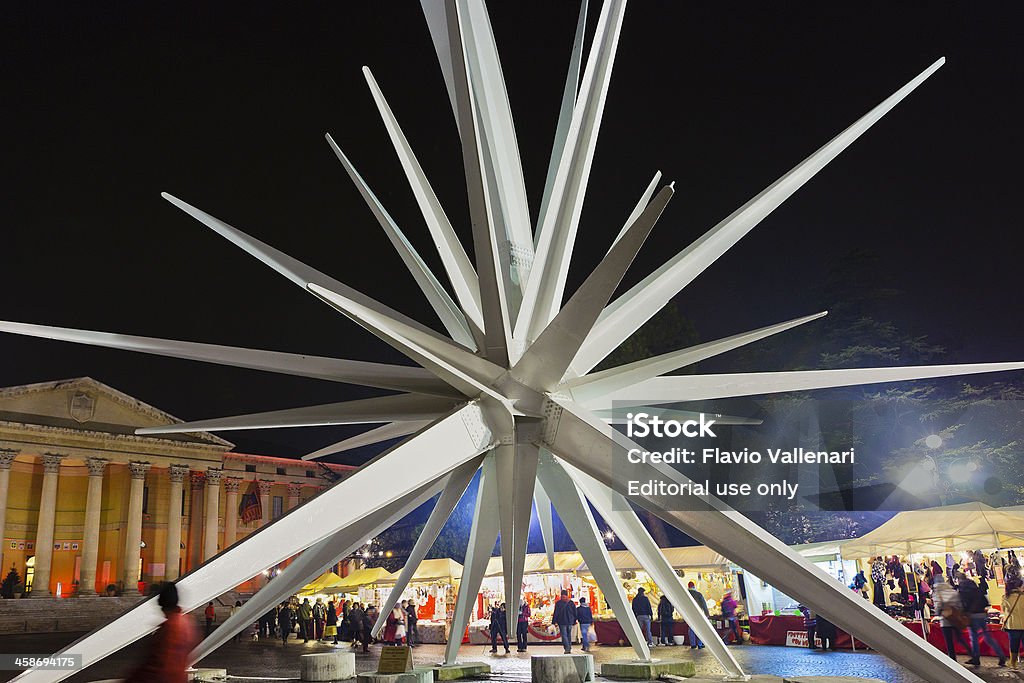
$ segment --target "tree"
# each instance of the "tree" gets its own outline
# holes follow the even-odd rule
[[[13,598],[16,593],[21,592],[21,578],[13,564],[10,570],[3,581],[0,585],[0,596],[7,599]]]

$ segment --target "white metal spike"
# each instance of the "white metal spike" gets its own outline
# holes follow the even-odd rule
[[[640,198],[618,234],[609,247],[609,251],[626,233],[632,225],[639,217],[650,202],[656,188],[661,179],[662,175],[661,171],[656,171],[656,173]],[[674,182],[670,185],[674,190]]]
[[[613,402],[637,401],[646,404],[669,403],[683,401],[747,396],[845,386],[851,386],[1007,371],[1024,369],[1024,362],[868,368],[703,375],[684,375],[653,378],[589,401],[586,405],[604,408],[611,407]]]
[[[498,514],[493,502],[499,499],[494,454],[488,454],[484,459],[481,469],[473,518],[462,575],[453,613],[451,633],[446,646],[444,663],[448,665],[455,664],[462,641],[462,635],[467,628],[472,610],[476,607],[476,601],[484,574],[499,533]]]
[[[478,405],[469,404],[441,419],[414,439],[399,445],[380,458],[364,466],[359,475],[341,481],[304,504],[215,556],[177,581],[179,604],[184,612],[189,612],[274,565],[382,508],[388,508],[405,495],[437,479],[492,447],[491,434]],[[81,654],[84,668],[157,629],[163,619],[154,596],[61,651]],[[56,683],[75,673],[70,670],[34,669],[16,676],[18,683]],[[422,458],[423,452],[435,453],[430,459]]]
[[[364,66],[363,72],[426,223],[462,309],[469,320],[481,331],[484,327],[477,274],[436,195],[369,68]]]
[[[625,0],[607,0],[602,9],[556,176],[553,182],[544,222],[538,228],[539,235],[534,266],[539,275],[528,281],[514,329],[516,338],[527,342],[536,338],[560,308],[583,201],[589,177],[625,8]]]
[[[399,320],[408,325],[415,327],[423,333],[443,340],[443,337],[426,326],[319,271],[258,240],[203,211],[165,192],[160,194],[166,200],[250,254],[296,284],[305,289],[309,283],[315,283],[343,294],[382,315]]]
[[[101,332],[1,321],[0,331],[16,334],[152,354],[284,374],[400,391],[452,397],[456,395],[453,389],[423,368],[287,353]]]
[[[460,400],[410,394],[395,395],[251,414],[135,429],[138,435],[171,434],[210,431],[227,431],[245,429],[263,429],[308,426],[319,426],[389,422],[397,420],[433,420],[451,410]]]
[[[558,515],[583,558],[606,600],[638,657],[641,661],[650,661],[650,650],[612,562],[587,502],[563,468],[552,456],[541,456],[537,469],[538,477],[551,497]]]
[[[429,422],[412,420],[394,422],[383,425],[302,456],[302,460],[313,460],[330,455],[348,451],[353,449],[375,444],[409,435],[426,426]]]
[[[617,299],[606,309],[573,363],[575,374],[584,375],[649,319],[680,291],[776,208],[944,64],[944,58],[939,60],[745,204],[668,262]]]
[[[624,389],[644,381],[721,354],[790,329],[825,316],[827,311],[815,314],[721,339],[612,368],[568,381],[566,387],[576,401],[585,402],[591,399],[597,399],[620,389]]]
[[[339,293],[311,283],[309,287],[315,294],[345,313],[407,356],[430,368],[451,384],[458,382],[470,387],[473,394],[484,394],[500,401],[505,400],[489,387],[503,372],[502,368],[446,340],[422,334],[416,328],[391,318],[380,315],[375,311]]]
[[[538,525],[541,532],[544,547],[548,562],[549,570],[554,571],[555,567],[554,552],[555,554],[553,527],[552,502],[540,482],[535,482],[534,499],[538,521]]]
[[[453,40],[458,41],[458,35],[452,36],[449,31],[449,26],[452,21],[449,15],[456,12],[454,0],[421,0],[421,5],[435,49],[449,96],[456,124],[459,128],[461,135],[461,123],[459,115],[458,90],[454,65],[462,60],[462,54],[461,47],[453,52]]]
[[[522,287],[528,278],[533,258],[533,237],[519,152],[513,120],[494,38],[485,4],[468,0],[458,0],[459,13],[463,20],[465,56],[479,119],[481,137],[494,181],[490,199],[505,234],[496,234],[499,249],[510,252],[510,267],[517,273],[509,282],[516,290],[514,299],[508,291],[513,306],[517,306]],[[492,224],[492,230],[496,230],[498,225]]]
[[[477,350],[476,339],[463,312],[451,298],[411,243],[383,206],[351,162],[329,134],[325,136],[329,144],[388,237],[409,271],[453,340],[473,351]]]
[[[537,221],[538,230],[535,236],[535,244],[540,241],[540,226],[544,225],[552,189],[562,156],[578,94],[579,80],[586,27],[588,0],[582,0],[576,30],[562,97],[543,194]]]

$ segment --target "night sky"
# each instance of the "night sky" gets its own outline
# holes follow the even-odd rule
[[[330,132],[440,276],[440,263],[359,69],[369,64],[469,252],[468,212],[457,136],[439,66],[418,3],[222,3],[43,3],[9,4],[0,33],[4,131],[0,319],[369,360],[402,362],[390,348],[160,198],[165,190],[437,329],[440,324],[322,137]],[[598,261],[656,169],[676,185],[676,196],[626,278],[636,282],[941,56],[947,64],[683,292],[676,301],[706,340],[813,312],[805,299],[831,262],[859,247],[875,254],[905,293],[906,316],[917,328],[957,347],[952,363],[1024,359],[1018,264],[1024,70],[1019,34],[1024,8],[1020,3],[757,3],[631,2],[626,17],[567,290],[571,292]],[[88,375],[187,420],[345,400],[380,393],[358,387],[0,334],[0,387]],[[490,8],[522,151],[532,214],[538,209],[578,8],[574,3],[492,2]],[[243,451],[279,455],[302,454],[360,429],[338,428],[223,433]],[[588,38],[597,20],[598,5],[591,7]]]

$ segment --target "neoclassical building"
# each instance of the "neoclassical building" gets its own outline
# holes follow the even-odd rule
[[[35,597],[102,594],[110,584],[126,595],[137,594],[141,584],[174,579],[312,496],[355,468],[338,465],[326,466],[293,459],[235,453],[231,443],[209,433],[144,437],[134,434],[136,428],[177,422],[177,418],[88,377],[0,389],[0,545],[1,578],[14,566]]]

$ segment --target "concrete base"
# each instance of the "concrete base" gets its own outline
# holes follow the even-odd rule
[[[434,680],[439,681],[443,681],[456,680],[466,678],[476,678],[491,674],[491,668],[488,664],[481,662],[462,662],[451,665],[440,665],[432,667],[434,674]]]
[[[383,674],[375,672],[360,673],[356,677],[357,683],[433,683],[434,677],[434,671],[430,668],[415,668],[410,672],[395,674]]]
[[[331,652],[300,655],[300,681],[337,681],[355,678],[355,653],[336,651]]]
[[[620,660],[602,664],[601,675],[607,678],[645,680],[653,680],[664,674],[668,674],[683,677],[693,677],[696,671],[695,664],[691,661],[667,659],[645,662],[634,660]]]
[[[532,683],[584,683],[595,680],[595,670],[593,657],[588,654],[559,654],[555,655],[532,655],[531,660]]]
[[[205,682],[222,681],[227,679],[227,670],[223,668],[198,668],[187,670],[187,681]]]

